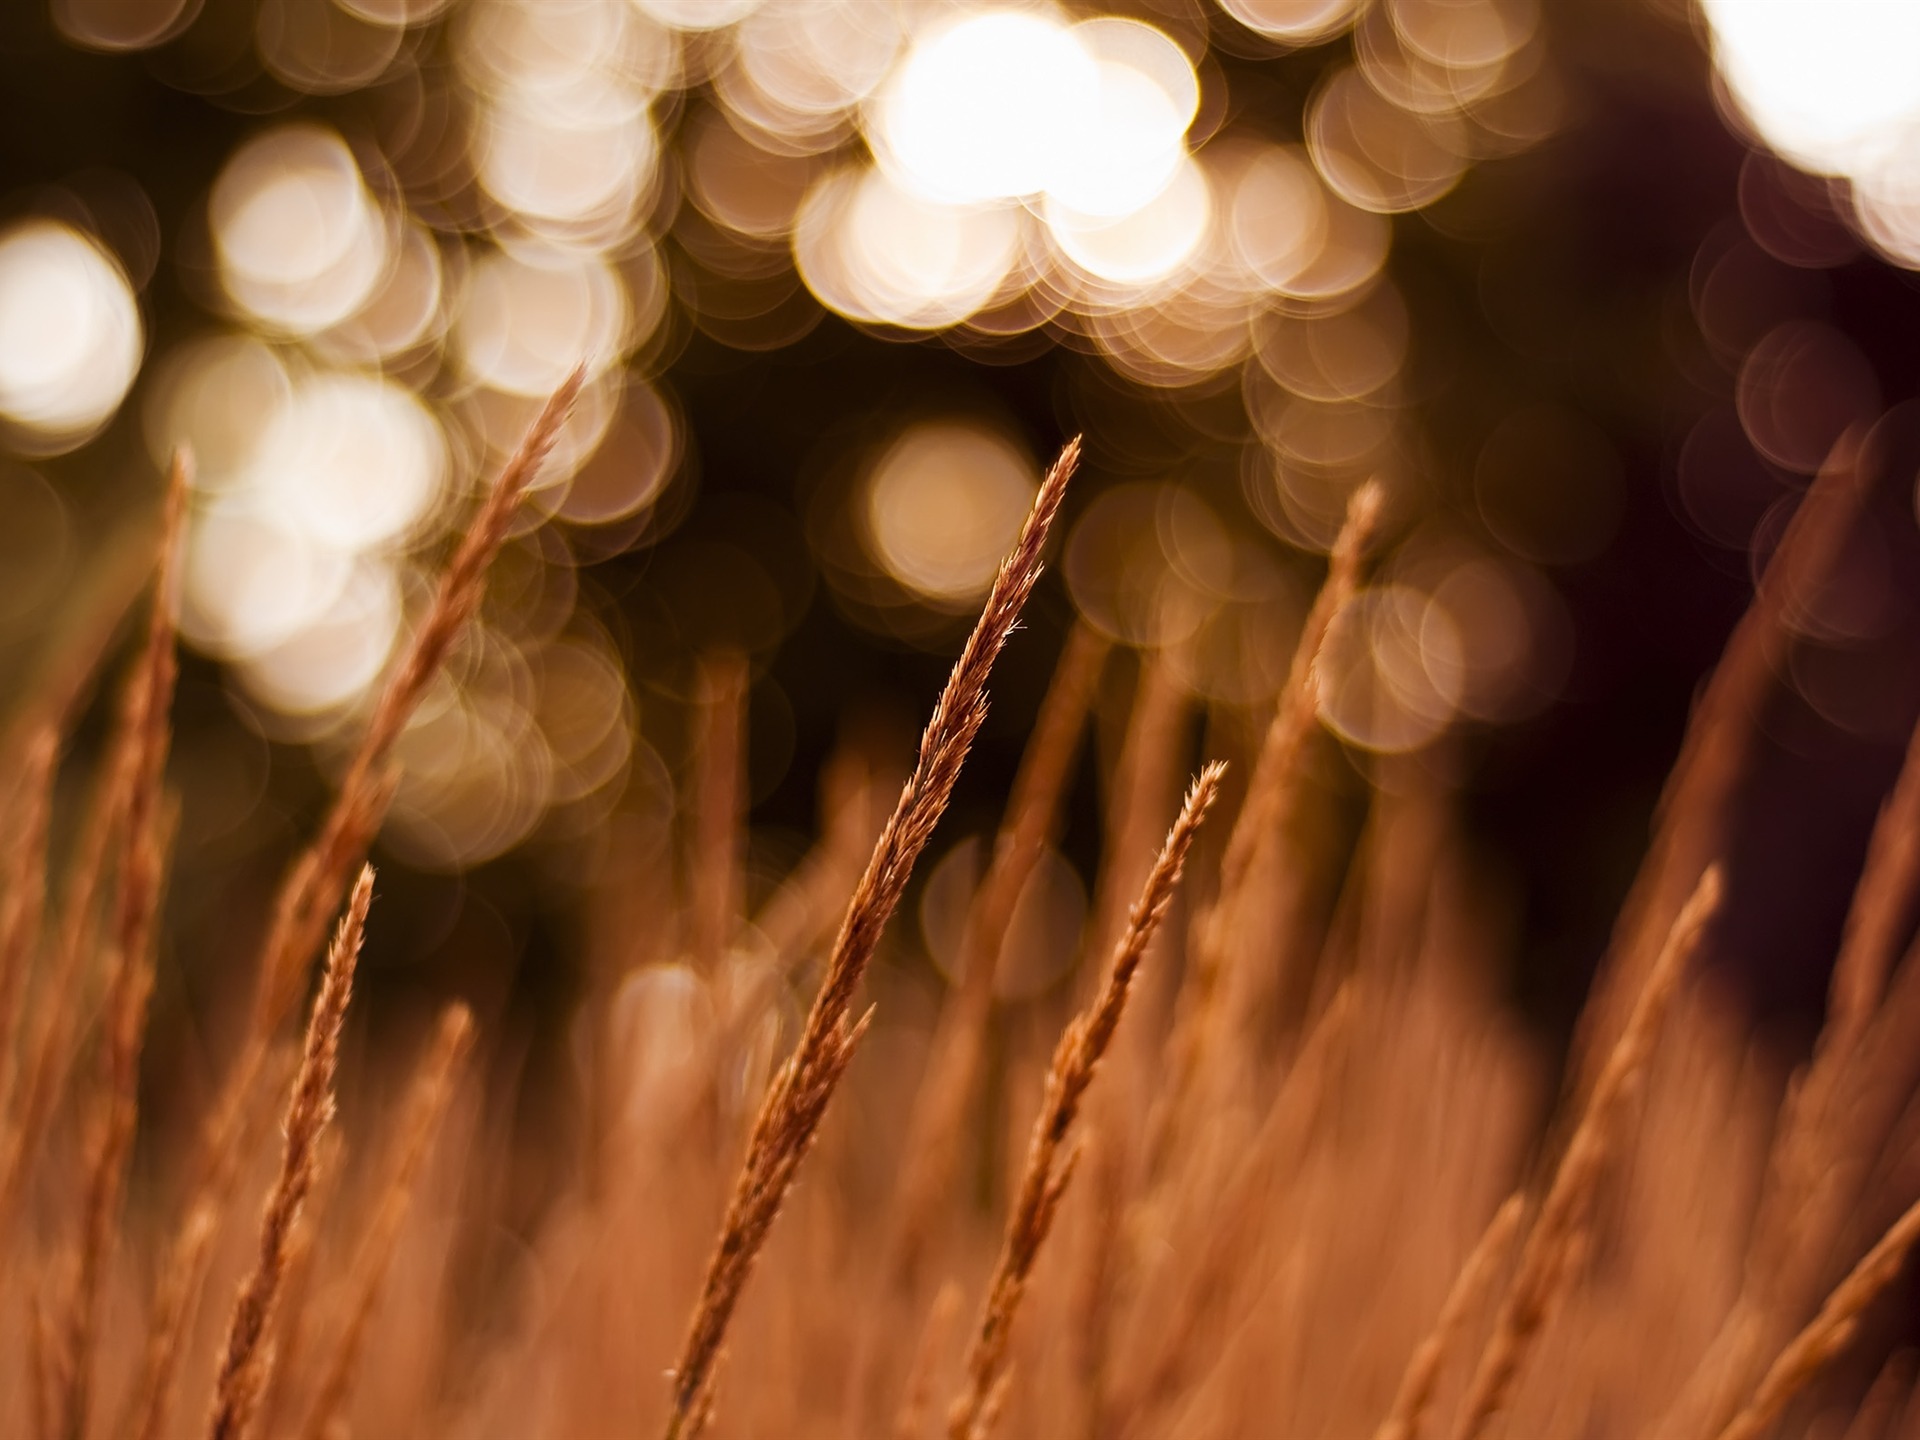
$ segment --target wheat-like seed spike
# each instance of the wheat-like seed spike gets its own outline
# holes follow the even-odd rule
[[[1524,1214],[1524,1196],[1516,1194],[1503,1203],[1480,1237],[1454,1281],[1431,1330],[1414,1351],[1405,1370],[1393,1407],[1375,1434],[1375,1440],[1416,1440],[1434,1397],[1448,1355],[1485,1300]]]
[[[339,1130],[329,1130],[321,1139],[315,1159],[313,1178],[304,1203],[301,1222],[291,1231],[273,1326],[261,1346],[272,1355],[271,1371],[263,1381],[254,1417],[262,1434],[276,1435],[286,1428],[285,1415],[291,1393],[298,1388],[307,1368],[305,1360],[312,1327],[314,1306],[311,1297],[316,1281],[321,1231],[341,1182],[343,1142]]]
[[[746,1279],[853,1052],[862,1023],[849,1020],[853,998],[915,863],[944,810],[964,758],[986,714],[986,680],[1042,570],[1042,551],[1081,451],[1078,438],[1069,442],[1046,475],[1013,552],[1002,562],[977,625],[967,640],[923,734],[918,759],[878,842],[837,936],[823,980],[793,1054],[777,1074],[762,1105],[674,1374],[666,1432],[670,1440],[680,1440],[703,1393]]]
[[[1850,1340],[1864,1311],[1897,1276],[1916,1240],[1920,1240],[1920,1202],[1915,1202],[1881,1238],[1831,1294],[1816,1315],[1774,1360],[1747,1405],[1719,1433],[1716,1440],[1757,1440],[1766,1433],[1788,1404]]]
[[[1091,1007],[1069,1025],[1054,1054],[1042,1107],[1033,1129],[1025,1167],[968,1360],[966,1385],[948,1413],[949,1440],[982,1440],[987,1430],[990,1400],[1004,1377],[1011,1327],[1040,1248],[1046,1238],[1071,1174],[1074,1154],[1061,1155],[1083,1097],[1123,1015],[1131,983],[1152,938],[1171,903],[1193,840],[1217,794],[1225,766],[1217,762],[1207,765],[1192,785],[1111,959],[1103,989]]]
[[[1036,859],[1057,825],[1060,802],[1108,644],[1084,623],[1073,631],[1036,719],[985,874],[970,907],[962,939],[959,988],[943,1008],[909,1122],[894,1231],[885,1268],[891,1285],[909,1285],[917,1274],[947,1192],[991,1010],[994,973],[1014,907]]]
[[[1632,1097],[1669,1004],[1704,929],[1717,907],[1723,890],[1718,866],[1709,866],[1682,909],[1591,1094],[1578,1125],[1557,1166],[1456,1420],[1453,1440],[1476,1440],[1506,1404],[1514,1385],[1570,1275],[1569,1251],[1582,1243],[1591,1206],[1607,1160],[1627,1122]]]
[[[413,1085],[401,1131],[396,1161],[384,1184],[363,1241],[349,1272],[349,1298],[345,1322],[320,1370],[321,1380],[302,1433],[309,1440],[323,1440],[346,1400],[365,1334],[384,1278],[396,1248],[420,1170],[452,1097],[460,1060],[472,1036],[472,1016],[465,1006],[455,1003],[442,1014],[432,1046]]]
[[[284,1124],[285,1143],[279,1172],[262,1215],[258,1250],[252,1270],[241,1284],[225,1341],[208,1429],[210,1440],[243,1440],[264,1387],[272,1359],[265,1341],[284,1277],[289,1245],[314,1177],[320,1139],[333,1115],[333,1087],[341,1031],[351,991],[374,880],[372,866],[363,866],[332,946],[320,991],[315,1001]]]
[[[16,808],[7,820],[11,839],[0,870],[0,1127],[5,1127],[25,1065],[18,1040],[21,1007],[31,962],[41,940],[47,872],[47,836],[59,742],[58,733],[48,726],[34,732],[26,747],[22,773],[16,785]]]

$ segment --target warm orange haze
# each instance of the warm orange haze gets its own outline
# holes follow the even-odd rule
[[[1920,1436],[1913,1251],[1920,1214],[1920,21],[1885,0],[31,0],[0,15],[0,1341],[0,1434],[36,1440],[842,1436],[1110,1440],[1738,1440]]]

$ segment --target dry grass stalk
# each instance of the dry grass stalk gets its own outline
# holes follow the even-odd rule
[[[1682,909],[1597,1082],[1551,1180],[1467,1392],[1452,1433],[1455,1440],[1476,1440],[1507,1404],[1518,1376],[1573,1274],[1570,1254],[1585,1243],[1589,1216],[1604,1169],[1627,1124],[1632,1101],[1664,1015],[1704,929],[1718,905],[1722,890],[1719,868],[1710,865]]]
[[[774,1079],[763,1102],[674,1375],[666,1435],[688,1434],[709,1388],[728,1325],[748,1276],[865,1025],[850,1018],[854,996],[916,861],[944,810],[964,758],[986,715],[986,680],[1042,570],[1041,553],[1081,450],[1078,439],[1069,442],[1044,479],[1015,548],[999,569],[980,619],[968,639],[924,732],[916,765],[884,830],[842,925],[796,1050]]]
[[[1071,1177],[1078,1150],[1062,1153],[1083,1097],[1123,1015],[1133,977],[1171,902],[1194,837],[1218,793],[1224,766],[1214,762],[1201,771],[1188,794],[1111,959],[1105,984],[1093,1006],[1070,1024],[1056,1049],[1040,1114],[1033,1129],[1025,1167],[968,1360],[966,1385],[947,1416],[949,1440],[979,1440],[986,1434],[992,1399],[1004,1379],[1011,1327],[1037,1257]]]
[[[1352,1044],[1359,1006],[1353,985],[1339,989],[1309,1027],[1296,1058],[1254,1136],[1235,1148],[1221,1184],[1208,1179],[1205,1195],[1163,1184],[1136,1201],[1131,1217],[1130,1263],[1145,1270],[1140,1252],[1151,1231],[1167,1223],[1178,1202],[1201,1200],[1204,1219],[1192,1244],[1156,1272],[1127,1276],[1139,1290],[1132,1307],[1136,1330],[1147,1332],[1114,1370],[1125,1381],[1103,1400],[1095,1434],[1130,1436],[1163,1432],[1163,1411],[1185,1388],[1199,1389],[1192,1375],[1219,1363],[1218,1347],[1197,1338],[1230,1325],[1245,1288],[1248,1237],[1259,1232],[1258,1216],[1271,1207],[1282,1176],[1301,1165],[1310,1151],[1311,1131],[1336,1090],[1339,1068]]]
[[[46,976],[37,988],[36,1020],[20,1038],[19,1069],[24,1073],[16,1085],[11,1109],[0,1114],[0,1240],[9,1234],[32,1162],[74,1059],[74,1047],[83,1012],[76,996],[84,973],[98,946],[99,896],[107,878],[114,839],[119,833],[138,754],[123,704],[119,726],[94,785],[75,860],[70,865]]]
[[[1754,717],[1775,685],[1793,636],[1788,623],[1794,602],[1807,596],[1829,571],[1865,501],[1869,467],[1861,463],[1862,437],[1851,431],[1839,440],[1793,515],[1761,577],[1751,604],[1737,625],[1691,713],[1680,753],[1656,803],[1654,838],[1621,911],[1575,1038],[1574,1087],[1581,1094],[1592,1084],[1624,1022],[1633,996],[1703,867],[1724,850],[1723,831],[1734,790],[1750,763]]]
[[[878,783],[871,758],[852,748],[841,748],[827,760],[821,784],[821,807],[824,835],[756,915],[753,922],[770,948],[775,971],[785,974],[818,945],[826,944],[860,877],[884,819],[879,796],[898,787]]]
[[[1877,816],[1830,980],[1828,1013],[1820,1041],[1823,1050],[1850,1051],[1882,999],[1901,940],[1900,929],[1920,871],[1920,728],[1914,729],[1897,782]]]
[[[1884,1440],[1912,1395],[1914,1376],[1914,1358],[1910,1352],[1895,1353],[1879,1371],[1852,1418],[1840,1435],[1839,1440]]]
[[[263,1347],[272,1353],[272,1367],[263,1384],[255,1415],[259,1432],[271,1436],[286,1429],[284,1418],[290,1395],[304,1372],[314,1306],[311,1299],[321,1268],[322,1233],[342,1182],[343,1146],[339,1130],[331,1127],[322,1137],[314,1162],[313,1178],[302,1207],[301,1222],[291,1231],[277,1304],[275,1320]]]
[[[1833,1187],[1840,1144],[1870,1137],[1849,1135],[1844,1111],[1855,1103],[1853,1095],[1872,1060],[1867,1042],[1901,1020],[1903,991],[1888,997],[1886,986],[1920,865],[1920,728],[1916,728],[1896,785],[1880,810],[1848,915],[1830,983],[1828,1012],[1811,1061],[1790,1089],[1775,1144],[1752,1249],[1757,1266],[1754,1303],[1789,1308],[1799,1299],[1781,1258],[1790,1250],[1817,1251],[1823,1233],[1811,1245],[1789,1246],[1786,1231],[1806,1231],[1815,1211],[1826,1223],[1810,1227],[1822,1233],[1837,1219],[1836,1211],[1849,1197],[1837,1192],[1823,1205],[1819,1192]]]
[[[334,1114],[333,1084],[341,1033],[372,894],[373,868],[363,865],[330,951],[324,978],[314,1004],[284,1124],[285,1141],[280,1169],[262,1216],[257,1256],[239,1291],[225,1341],[208,1430],[210,1440],[239,1440],[245,1436],[268,1377],[272,1357],[265,1341],[284,1279],[289,1246],[315,1175],[320,1140]]]
[[[1920,1203],[1915,1204],[1885,1233],[1826,1300],[1818,1313],[1775,1359],[1746,1406],[1718,1432],[1717,1440],[1760,1440],[1796,1396],[1851,1339],[1864,1312],[1900,1272],[1916,1240],[1920,1240]]]
[[[960,1308],[961,1294],[958,1284],[950,1280],[942,1284],[929,1311],[911,1362],[893,1428],[895,1440],[922,1440],[926,1429],[936,1370],[940,1355]]]
[[[1215,897],[1198,920],[1192,961],[1182,983],[1175,1027],[1167,1043],[1167,1082],[1149,1125],[1148,1164],[1150,1176],[1163,1177],[1178,1147],[1179,1125],[1195,1111],[1195,1091],[1204,1061],[1223,1047],[1226,997],[1221,993],[1233,950],[1241,894],[1267,845],[1274,839],[1290,805],[1306,743],[1317,722],[1319,691],[1314,669],[1333,620],[1355,592],[1364,555],[1380,517],[1384,497],[1377,483],[1369,482],[1355,492],[1329,559],[1329,571],[1303,627],[1279,699],[1249,779],[1246,798],[1225,843]]]
[[[29,969],[41,942],[47,870],[47,834],[52,805],[52,791],[59,748],[58,732],[42,727],[31,736],[24,755],[13,814],[7,816],[7,830],[13,839],[0,863],[0,1118],[12,1112],[12,1098],[24,1070],[19,1036],[21,1003],[26,990]]]
[[[345,1403],[379,1292],[398,1244],[420,1172],[452,1097],[461,1059],[472,1038],[472,1018],[465,1006],[454,1004],[443,1013],[430,1050],[413,1085],[401,1128],[395,1161],[383,1184],[364,1238],[347,1273],[347,1307],[343,1324],[319,1370],[320,1382],[301,1433],[308,1440],[324,1440]]]
[[[1883,1141],[1891,1107],[1905,1090],[1904,1064],[1920,1026],[1920,996],[1912,954],[1896,973],[1890,965],[1920,860],[1920,732],[1917,728],[1893,791],[1877,817],[1831,979],[1829,1013],[1810,1061],[1789,1087],[1770,1150],[1742,1288],[1709,1357],[1667,1419],[1666,1436],[1697,1433],[1728,1422],[1743,1393],[1754,1384],[1767,1355],[1813,1303],[1821,1275],[1865,1173],[1864,1162]]]
[[[289,873],[276,902],[270,933],[263,950],[253,1030],[271,1034],[297,999],[331,915],[337,910],[354,867],[364,854],[388,802],[387,775],[393,747],[481,601],[486,573],[507,537],[521,501],[554,444],[584,383],[585,369],[576,369],[545,405],[474,516],[442,574],[433,599],[397,664],[390,671],[332,806],[316,838]]]
[[[1123,1163],[1114,1143],[1114,1125],[1103,1125],[1098,1114],[1089,1116],[1092,1179],[1082,1188],[1092,1212],[1081,1240],[1080,1263],[1071,1294],[1068,1337],[1072,1348],[1072,1380],[1074,1387],[1074,1433],[1083,1440],[1098,1440],[1116,1315],[1119,1308],[1116,1261],[1122,1244],[1125,1180]]]
[[[979,1070],[1000,953],[1017,902],[1037,859],[1057,829],[1062,795],[1109,644],[1083,624],[1073,631],[1042,704],[1015,780],[987,870],[969,908],[960,950],[959,985],[942,1010],[902,1151],[904,1161],[892,1241],[885,1266],[889,1284],[910,1291],[918,1277],[946,1200]]]
[[[218,1208],[235,1179],[239,1140],[273,1040],[304,989],[308,965],[318,949],[329,918],[338,910],[354,867],[363,860],[394,793],[393,748],[461,633],[480,606],[487,571],[506,539],[521,502],[569,416],[585,379],[584,368],[575,370],[542,409],[469,524],[440,578],[434,597],[397,664],[389,672],[352,760],[316,837],[290,867],[275,900],[268,935],[262,946],[251,1014],[237,1055],[208,1113],[198,1158],[196,1191]]]
[[[748,675],[744,656],[730,651],[708,657],[701,666],[699,681],[700,730],[693,811],[694,831],[689,856],[690,954],[711,975],[731,940],[742,893],[744,777],[743,752]]]
[[[79,596],[69,613],[57,618],[33,674],[19,690],[23,700],[0,744],[1,790],[23,778],[22,762],[36,735],[45,730],[64,736],[88,698],[126,618],[151,584],[158,541],[150,521],[143,518],[102,545],[76,580]],[[163,527],[167,520],[164,492],[159,522]]]
[[[1106,792],[1105,859],[1098,876],[1086,954],[1106,955],[1126,923],[1127,913],[1150,865],[1161,816],[1173,801],[1184,766],[1178,752],[1178,741],[1188,709],[1187,697],[1163,652],[1142,654],[1126,729]],[[1083,996],[1090,996],[1104,978],[1088,965],[1080,973]]]
[[[170,1427],[173,1397],[187,1331],[201,1287],[206,1260],[215,1236],[215,1217],[209,1209],[195,1209],[182,1232],[183,1243],[159,1281],[153,1306],[146,1352],[125,1416],[114,1433],[135,1440],[161,1440]]]
[[[1415,1350],[1404,1373],[1392,1409],[1375,1434],[1374,1440],[1416,1440],[1433,1402],[1446,1361],[1487,1298],[1524,1215],[1524,1197],[1516,1193],[1501,1205],[1458,1273],[1432,1329]]]
[[[168,817],[161,790],[170,736],[170,712],[177,671],[173,577],[179,558],[189,477],[188,457],[176,452],[169,474],[158,563],[146,640],[123,697],[110,767],[126,776],[126,803],[117,817],[117,867],[108,981],[101,1040],[101,1066],[81,1204],[79,1246],[60,1339],[57,1430],[76,1439],[86,1435],[101,1295],[118,1237],[120,1200],[137,1117],[139,1059],[153,977],[154,945]]]

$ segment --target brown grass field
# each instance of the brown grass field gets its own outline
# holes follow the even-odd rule
[[[1785,1075],[1693,958],[1723,893],[1716,842],[1749,692],[1780,642],[1785,594],[1825,565],[1855,487],[1843,454],[1815,484],[1702,696],[1562,1082],[1497,992],[1501,937],[1436,783],[1379,790],[1354,855],[1332,866],[1305,837],[1306,775],[1331,739],[1316,722],[1318,648],[1363,577],[1382,502],[1361,489],[1252,764],[1189,766],[1178,692],[1143,660],[1125,740],[1105,777],[1106,848],[1075,981],[1010,1017],[995,1014],[993,984],[1024,875],[1053,831],[1106,649],[1083,634],[1067,644],[967,918],[960,978],[930,1015],[871,963],[985,718],[991,670],[1038,578],[1077,446],[1054,465],[939,698],[897,801],[881,766],[841,756],[816,849],[756,914],[739,914],[738,688],[716,657],[709,753],[685,828],[706,848],[676,923],[610,896],[600,923],[696,936],[687,955],[596,980],[577,1023],[579,1144],[540,1144],[510,1123],[490,1078],[491,1038],[456,1005],[404,1055],[353,1043],[352,983],[363,930],[381,926],[378,878],[366,862],[393,788],[393,743],[473,611],[522,491],[573,398],[571,385],[549,404],[449,560],[436,601],[389,677],[332,808],[286,876],[258,950],[245,1022],[193,1126],[142,1124],[141,1059],[176,803],[165,782],[174,661],[170,590],[188,463],[175,464],[146,624],[118,687],[106,753],[83,815],[52,823],[77,680],[19,706],[0,782],[0,1433],[37,1440],[152,1437],[890,1436],[1352,1440],[1920,1435],[1913,1362],[1886,1341],[1895,1281],[1920,1230],[1912,1092],[1920,1075],[1920,963],[1898,953],[1920,868],[1920,759],[1911,759],[1875,826],[1811,1061]],[[532,1225],[509,1220],[530,1182],[545,1196]]]

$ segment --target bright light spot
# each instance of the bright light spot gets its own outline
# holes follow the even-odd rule
[[[345,94],[371,85],[386,71],[399,53],[403,37],[401,30],[350,13],[332,0],[262,0],[254,25],[257,49],[268,71],[291,89],[313,95]]]
[[[613,1054],[624,1058],[621,1120],[632,1128],[659,1126],[661,1105],[700,1093],[690,1077],[707,1073],[715,1024],[713,1005],[704,980],[687,965],[649,965],[630,974],[615,991],[609,1009],[607,1035]]]
[[[105,51],[125,51],[147,49],[171,39],[196,17],[202,6],[197,0],[108,0],[52,0],[52,19],[64,38],[76,44]]]
[[[999,952],[994,971],[994,992],[1003,999],[1023,999],[1039,994],[1063,974],[1077,952],[1087,907],[1086,892],[1073,865],[1051,847],[1043,847],[1034,859],[1000,935],[994,936]],[[922,936],[933,963],[950,982],[959,983],[967,961],[963,953],[968,920],[981,875],[983,846],[978,836],[960,840],[932,867],[922,894],[920,916]]]
[[[439,339],[445,330],[443,270],[438,244],[424,226],[412,223],[401,227],[387,274],[363,306],[344,322],[315,338],[316,348],[343,362],[366,364],[378,362]]]
[[[1189,158],[1183,158],[1166,186],[1142,207],[1117,219],[1079,214],[1049,197],[1042,209],[1046,222],[1062,252],[1078,267],[1100,281],[1127,286],[1148,285],[1174,275],[1195,254],[1211,225],[1212,198],[1202,170]]]
[[[1415,115],[1390,102],[1373,87],[1355,66],[1338,70],[1323,83],[1309,105],[1306,120],[1307,141],[1314,164],[1331,189],[1358,208],[1381,213],[1396,213],[1423,207],[1450,191],[1467,169],[1463,123],[1450,114]]]
[[[1453,569],[1434,591],[1434,601],[1451,616],[1463,644],[1464,682],[1459,706],[1464,714],[1494,722],[1511,722],[1539,709],[1557,691],[1567,657],[1554,643],[1552,592],[1536,574],[1489,559],[1468,560]]]
[[[1902,132],[1920,117],[1920,7],[1906,0],[1701,0],[1713,32],[1715,61],[1735,98],[1764,139],[1788,159],[1824,174],[1851,175],[1877,167],[1902,140]]]
[[[1225,535],[1211,509],[1185,487],[1133,483],[1112,487],[1095,498],[1077,522],[1062,555],[1063,574],[1076,607],[1089,624],[1121,643],[1138,646],[1175,646],[1195,634],[1215,607],[1216,599],[1191,580],[1195,559],[1225,544]]]
[[[198,646],[224,658],[244,660],[265,652],[323,616],[346,586],[354,564],[349,556],[312,540],[259,496],[244,494],[218,500],[196,516],[189,540],[181,619],[182,631]]]
[[[584,358],[592,374],[614,363],[624,346],[628,320],[626,297],[618,275],[604,262],[591,257],[531,250],[512,254],[497,252],[475,263],[453,337],[465,369],[476,380],[508,394],[546,398]]]
[[[440,426],[412,392],[384,379],[341,373],[319,375],[299,386],[266,426],[256,459],[260,484],[290,519],[316,541],[340,550],[363,550],[403,540],[426,518],[447,484],[448,454]]]
[[[1095,62],[1095,84],[1088,105],[1071,116],[1046,193],[1067,208],[1083,215],[1118,217],[1139,209],[1161,191],[1186,155],[1185,134],[1199,107],[1198,79],[1185,53],[1161,31],[1132,20],[1110,18],[1083,22],[1070,33]]]
[[[682,447],[679,424],[665,400],[651,387],[638,383],[629,388],[622,411],[602,442],[569,487],[556,513],[575,524],[605,524],[630,517],[656,500],[677,467]]]
[[[1232,189],[1226,220],[1232,255],[1258,285],[1282,292],[1313,262],[1326,244],[1329,225],[1326,192],[1302,152],[1293,147],[1263,146],[1245,162]]]
[[[195,490],[205,495],[250,482],[263,427],[291,396],[292,382],[282,361],[270,347],[253,338],[222,336],[192,342],[168,354],[156,380],[147,389],[145,425],[149,451],[157,464],[164,464],[176,445],[189,445],[195,460]]]
[[[1098,104],[1100,73],[1093,57],[1070,29],[1042,14],[1007,9],[974,13],[924,30],[882,93],[873,137],[878,151],[905,183],[935,199],[960,204],[1035,195],[1061,174],[1064,150],[1078,120]]]
[[[1852,189],[1854,216],[1862,234],[1897,263],[1913,268],[1920,268],[1920,145],[1911,144],[1911,136],[1920,135],[1920,122],[1908,131],[1909,143],[1868,172],[1855,177]]]
[[[554,799],[562,804],[578,801],[613,780],[631,752],[631,705],[625,675],[617,657],[601,646],[569,639],[544,648],[539,658],[539,691],[536,717],[556,763]]]
[[[1533,37],[1540,21],[1534,0],[1393,0],[1387,10],[1398,38],[1413,54],[1454,74],[1497,68]]]
[[[210,219],[223,283],[233,302],[256,319],[289,333],[311,334],[347,319],[371,296],[389,264],[388,227],[367,192],[353,156],[336,132],[306,123],[273,129],[248,142],[230,159],[212,188]]]
[[[502,204],[535,220],[577,225],[597,220],[625,223],[652,179],[659,146],[648,115],[646,96],[628,90],[603,73],[587,72],[565,89],[521,87],[503,94],[490,105],[476,152],[480,183]]]
[[[1350,23],[1359,8],[1359,0],[1219,0],[1222,10],[1250,29],[1274,39],[1298,45],[1314,44],[1329,39]]]
[[[791,229],[799,205],[822,166],[813,156],[778,154],[762,148],[715,112],[709,111],[700,117],[683,152],[687,181],[696,205],[713,220],[743,234],[769,238],[783,236]]]
[[[982,209],[933,203],[902,190],[878,170],[842,170],[824,178],[802,204],[795,225],[794,256],[802,279],[822,303],[849,318],[915,329],[939,329],[955,323],[991,301],[1002,287],[1021,249],[1022,227],[1019,211],[1007,208]]]
[[[361,695],[380,674],[398,636],[401,606],[397,581],[388,565],[365,561],[353,565],[333,598],[277,643],[247,658],[238,669],[241,683],[251,694],[283,715],[311,715],[343,709]]]
[[[1461,640],[1454,618],[1441,606],[1411,587],[1387,583],[1359,592],[1335,619],[1322,650],[1319,666],[1321,717],[1333,732],[1360,748],[1393,754],[1418,749],[1439,735],[1453,719],[1460,702],[1467,672]]]
[[[1196,695],[1236,706],[1271,700],[1283,686],[1305,611],[1305,599],[1292,571],[1275,563],[1265,547],[1236,536],[1208,577],[1219,602],[1207,610],[1194,633],[1168,651],[1168,661],[1185,686]]]
[[[394,27],[419,25],[433,18],[448,8],[452,0],[332,0],[347,12],[372,23]]]
[[[850,4],[843,0],[784,0],[755,9],[736,33],[736,65],[758,98],[796,117],[832,116],[859,103],[875,90],[886,77],[903,42],[901,15],[893,5]]]
[[[726,27],[744,18],[761,4],[763,0],[631,0],[637,10],[673,30],[701,31]]]
[[[1266,375],[1287,392],[1312,401],[1360,400],[1381,392],[1396,376],[1405,360],[1411,329],[1404,303],[1393,285],[1382,282],[1357,307],[1322,316],[1298,316],[1270,310],[1255,329],[1254,353]],[[1266,408],[1262,402],[1249,400],[1250,413]],[[1250,389],[1258,382],[1250,375],[1247,382]]]
[[[130,286],[119,266],[94,242],[63,224],[33,220],[0,236],[0,414],[62,447],[80,440],[110,417],[124,398],[140,365],[143,335]]]
[[[624,0],[543,0],[531,5],[515,0],[479,0],[467,9],[458,57],[476,91],[490,96],[504,89],[541,90],[557,96],[593,75],[617,77],[619,83],[637,92],[656,93],[671,87],[679,77],[680,47],[675,37]]]
[[[553,757],[520,697],[526,684],[524,663],[516,656],[506,665],[516,676],[493,675],[482,688],[468,687],[431,711],[424,711],[402,736],[398,749],[403,772],[389,837],[410,860],[437,868],[460,869],[501,854],[526,838],[544,815],[551,796]]]
[[[1017,536],[1038,486],[1032,460],[1000,435],[970,425],[944,422],[918,425],[895,442],[876,463],[867,485],[865,522],[875,557],[896,580],[938,602],[966,602],[983,594]]]

